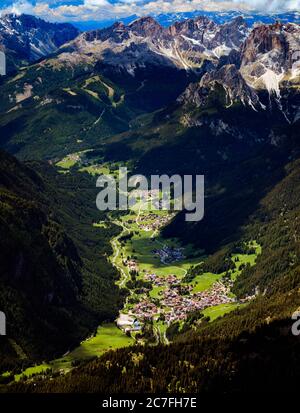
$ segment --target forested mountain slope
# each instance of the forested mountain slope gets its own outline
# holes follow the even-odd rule
[[[101,217],[94,206],[95,191],[90,179],[86,174],[65,176],[57,173],[50,165],[34,164],[35,170],[20,163],[8,154],[1,152],[0,167],[0,224],[1,228],[0,255],[1,268],[0,277],[0,308],[6,315],[10,341],[4,345],[17,344],[27,358],[32,359],[57,355],[75,345],[103,320],[113,320],[122,301],[118,289],[114,284],[117,274],[107,261],[106,255],[111,253],[109,240],[115,230],[108,231],[91,226]],[[8,353],[2,350],[1,363],[9,362],[9,358],[18,359],[19,355],[14,354],[14,345]],[[3,337],[1,341],[1,347],[7,339]]]

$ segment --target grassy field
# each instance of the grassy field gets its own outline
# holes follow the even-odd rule
[[[108,324],[104,324],[98,328],[96,336],[89,339],[83,342],[78,348],[71,352],[69,356],[73,359],[80,359],[97,355],[101,355],[106,351],[110,349],[115,349],[128,346],[133,344],[133,340],[125,335],[113,322]]]
[[[108,323],[98,327],[96,336],[90,338],[84,341],[75,349],[63,357],[50,362],[28,368],[23,372],[15,376],[15,380],[18,381],[23,376],[29,377],[33,375],[40,374],[44,372],[50,368],[54,371],[62,371],[66,372],[70,370],[73,362],[83,360],[89,359],[93,357],[102,355],[103,353],[107,351],[129,346],[134,344],[134,339],[125,335],[114,323]]]
[[[98,175],[108,175],[110,172],[109,168],[103,165],[91,165],[89,166],[83,167],[78,170],[81,172],[86,172],[93,176]]]
[[[161,286],[154,286],[150,292],[149,294],[151,298],[161,298],[160,293],[165,290],[165,287]]]
[[[77,165],[82,159],[87,152],[90,152],[90,150],[83,150],[85,151],[75,152],[77,153],[72,153],[66,156],[58,162],[56,164],[57,167],[64,170],[68,170],[73,167]],[[83,170],[85,169],[83,168],[82,168]]]
[[[256,263],[257,257],[262,253],[262,249],[260,245],[255,241],[252,241],[248,243],[248,246],[254,249],[256,253],[250,254],[233,254],[231,258],[235,264],[236,265],[236,269],[235,270],[231,272],[231,278],[234,282],[240,274],[242,270],[241,266],[243,266],[248,264],[253,267]]]
[[[46,372],[50,367],[51,370],[51,365],[46,363],[39,365],[28,368],[23,372],[14,376],[15,381],[19,381],[23,376],[29,377],[34,375],[38,375]]]
[[[68,156],[57,163],[56,166],[63,169],[67,169],[67,170],[74,166],[75,166],[78,161],[78,159],[72,158]]]
[[[204,310],[202,312],[205,317],[210,317],[210,321],[213,321],[218,318],[223,316],[239,307],[239,308],[242,306],[236,303],[229,303],[227,304],[223,304],[216,306],[207,308]]]
[[[98,228],[107,228],[109,224],[107,223],[109,222],[103,221],[102,221],[98,223],[94,223],[93,226],[93,227]]]
[[[193,286],[194,286],[193,291],[193,293],[201,292],[206,290],[212,287],[214,283],[220,280],[224,274],[223,274],[203,273],[205,274],[199,275],[192,280],[189,284]]]

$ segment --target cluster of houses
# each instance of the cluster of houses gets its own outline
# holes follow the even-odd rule
[[[164,226],[171,220],[171,216],[169,215],[161,215],[152,214],[148,215],[140,216],[139,221],[139,228],[142,230],[147,232],[154,231],[158,230]]]
[[[211,289],[185,296],[181,295],[180,288],[169,288],[163,292],[162,305],[171,309],[171,311],[165,314],[165,320],[169,323],[180,320],[184,320],[191,312],[204,310],[205,308],[233,302],[236,300],[228,296],[229,288],[220,282],[216,282]]]
[[[167,277],[159,276],[153,273],[154,274],[146,274],[145,279],[152,282],[156,286],[166,286],[166,289],[161,292],[160,304],[161,308],[159,308],[148,298],[136,304],[132,312],[136,318],[144,321],[153,319],[153,317],[162,312],[162,307],[165,317],[165,321],[169,324],[173,322],[186,319],[190,313],[204,310],[205,308],[234,302],[234,298],[229,297],[230,286],[219,282],[214,283],[211,289],[195,293],[192,292],[194,286],[188,285],[180,286],[180,280],[174,275],[168,275]]]
[[[163,286],[167,284],[169,286],[176,286],[180,284],[180,281],[175,275],[171,274],[167,276],[158,276],[157,274],[153,273],[151,274],[146,274],[145,277],[146,280],[151,282],[156,286]]]
[[[154,254],[160,257],[160,261],[164,264],[168,264],[173,262],[180,261],[184,259],[183,250],[183,248],[174,248],[166,245],[161,249],[156,249],[152,251]]]
[[[136,304],[132,311],[136,318],[144,320],[150,320],[159,312],[157,306],[149,300],[147,299],[146,299]]]

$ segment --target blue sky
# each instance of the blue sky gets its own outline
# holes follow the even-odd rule
[[[143,15],[176,12],[184,12],[198,10],[216,11],[231,10],[251,11],[252,10],[276,12],[292,10],[300,10],[300,0],[198,0],[0,0],[0,9],[2,13],[9,12],[34,14],[47,20],[56,21],[75,21],[106,20],[122,18],[136,14],[140,16]]]

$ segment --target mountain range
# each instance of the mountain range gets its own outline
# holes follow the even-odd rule
[[[204,16],[179,22],[167,28],[163,27],[150,17],[136,20],[128,25],[117,23],[108,28],[82,33],[59,48],[53,55],[21,70],[21,72],[0,88],[2,113],[0,125],[4,137],[1,146],[15,154],[19,153],[25,156],[41,151],[50,159],[63,149],[60,142],[64,141],[65,151],[69,153],[76,148],[81,150],[99,141],[99,127],[102,138],[130,129],[130,124],[137,115],[155,110],[176,100],[186,106],[191,101],[197,102],[196,106],[206,101],[207,96],[217,87],[223,88],[226,96],[225,107],[237,102],[251,107],[253,111],[269,110],[273,107],[278,108],[288,123],[299,117],[297,106],[290,102],[297,100],[299,80],[299,25],[293,23],[265,25],[250,28],[242,17],[237,17],[231,22],[219,25]],[[59,108],[59,119],[49,128],[50,119]],[[79,115],[82,119],[81,128],[77,130],[77,122],[65,120],[74,118]],[[186,111],[185,118],[194,117]]]
[[[8,67],[8,73],[21,65],[25,65],[31,63],[56,51],[63,44],[73,39],[79,34],[79,30],[74,27],[70,24],[60,24],[50,23],[30,15],[18,15],[8,14],[0,17],[0,43],[2,51],[6,52]]]
[[[299,23],[299,11],[294,11],[282,13],[244,12],[232,10],[233,11],[213,11],[197,10],[199,11],[188,12],[166,13],[155,13],[151,15],[158,23],[165,27],[167,27],[177,22],[201,16],[206,17],[218,24],[223,24],[237,17],[242,16],[247,22],[251,26],[255,25],[258,22],[269,24],[275,23],[276,21],[280,21],[283,23]],[[74,25],[83,31],[91,30],[95,29],[109,27],[116,22],[113,20],[106,20],[102,21],[78,21],[74,22]],[[140,17],[136,15],[132,15],[120,20],[127,25]]]

